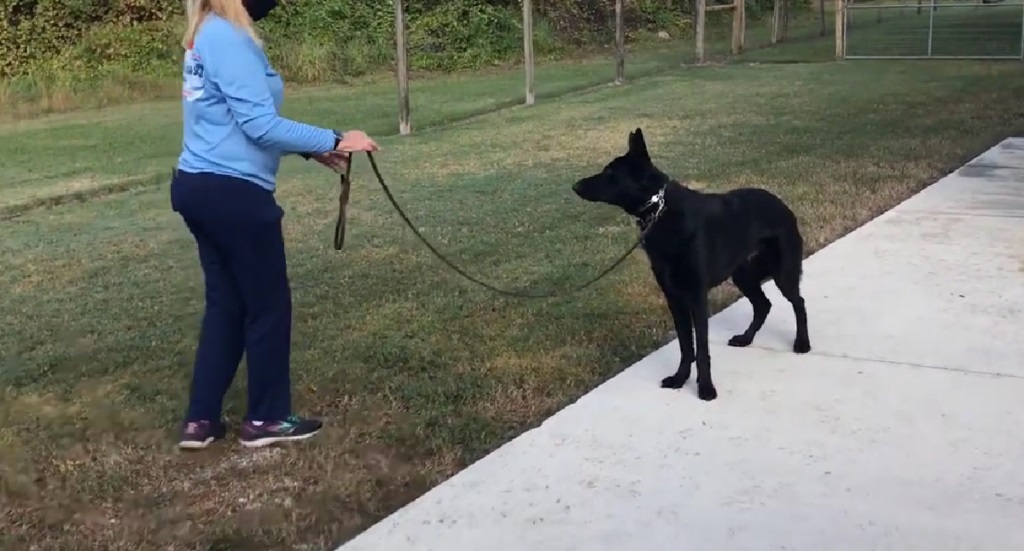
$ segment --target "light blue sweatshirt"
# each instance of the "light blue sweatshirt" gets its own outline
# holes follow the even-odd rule
[[[200,26],[191,49],[185,52],[183,83],[183,146],[177,167],[185,172],[208,172],[243,178],[273,192],[281,156],[290,153],[318,154],[333,150],[336,138],[335,131],[296,122],[282,117],[277,113],[283,100],[284,82],[271,66],[262,48],[245,32],[219,16],[210,13]]]

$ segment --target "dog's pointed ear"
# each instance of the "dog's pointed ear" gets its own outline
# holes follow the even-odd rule
[[[637,128],[635,131],[630,133],[628,142],[630,154],[649,161],[650,159],[644,137],[641,128]]]

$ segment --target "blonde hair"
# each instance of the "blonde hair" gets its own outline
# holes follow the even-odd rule
[[[199,28],[206,16],[211,12],[216,14],[243,30],[259,45],[263,45],[254,27],[253,22],[241,0],[184,0],[187,25],[182,41],[182,46],[187,49],[191,48]]]

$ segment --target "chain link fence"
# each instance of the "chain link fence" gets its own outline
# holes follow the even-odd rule
[[[1001,59],[1024,60],[1024,0],[940,1],[866,2],[853,0],[845,4],[845,59]]]

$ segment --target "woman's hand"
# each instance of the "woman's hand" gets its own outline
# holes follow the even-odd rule
[[[379,145],[361,130],[350,130],[342,133],[342,138],[336,147],[336,151],[348,153],[360,151],[369,152],[379,151]]]
[[[316,161],[339,174],[344,173],[351,160],[350,153],[339,151],[331,151],[311,156]]]

